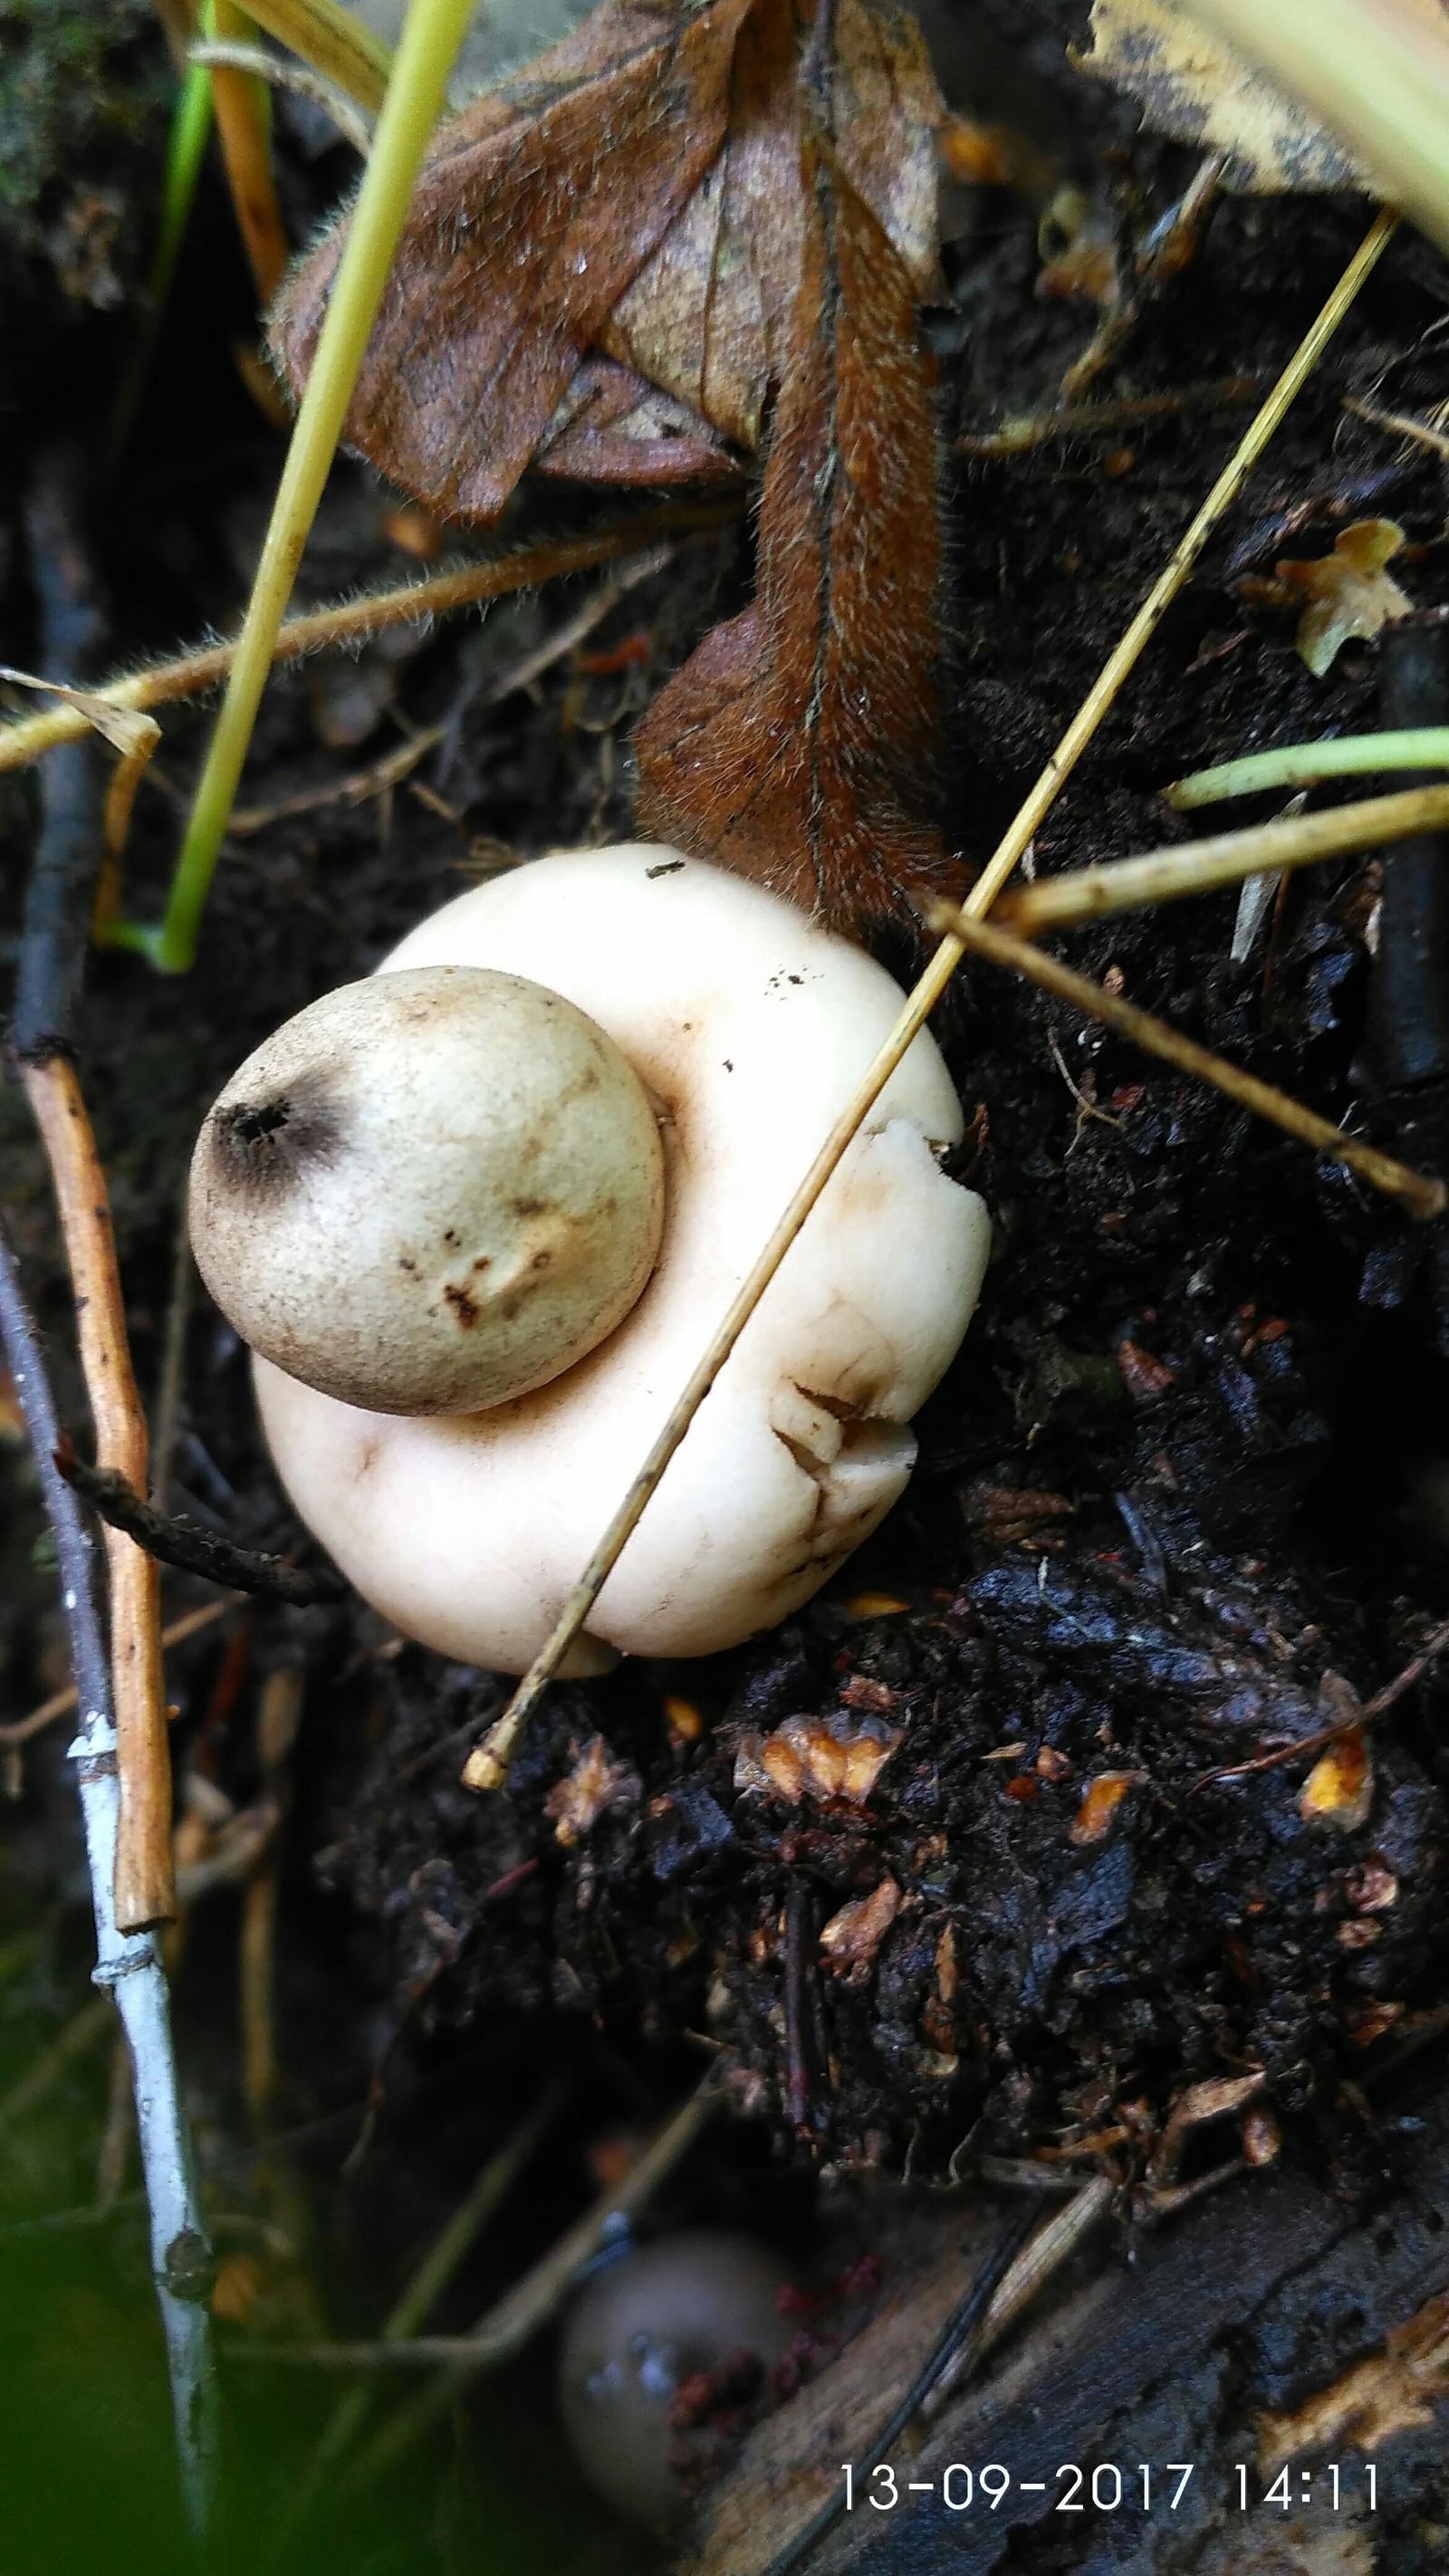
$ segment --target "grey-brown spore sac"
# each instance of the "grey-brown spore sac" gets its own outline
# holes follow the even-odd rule
[[[663,1158],[655,1119],[641,1084],[622,1054],[583,1013],[528,980],[471,967],[391,971],[326,995],[280,1029],[240,1070],[207,1117],[192,1165],[189,1215],[198,1266],[216,1301],[251,1347],[291,1377],[355,1407],[402,1414],[465,1413],[518,1396],[560,1374],[612,1332],[640,1295],[656,1258],[663,1218]]]
[[[745,2238],[697,2229],[621,2253],[583,2287],[567,2320],[560,2353],[558,2391],[565,2428],[584,2472],[599,2493],[623,2518],[659,2531],[677,2520],[689,2500],[679,2471],[680,2436],[692,2419],[691,2394],[709,2400],[709,2382],[723,2375],[738,2383],[742,2395],[786,2356],[792,2332],[777,2303],[788,2277],[775,2257]]]

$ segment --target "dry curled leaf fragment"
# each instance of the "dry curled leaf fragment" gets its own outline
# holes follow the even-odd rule
[[[1050,1490],[1002,1486],[985,1477],[974,1478],[963,1488],[960,1501],[968,1530],[994,1545],[1009,1546],[1039,1527],[1073,1515],[1074,1505],[1066,1496]]]
[[[1345,2014],[1345,2026],[1352,2044],[1361,2049],[1371,2046],[1404,2018],[1406,2007],[1402,2001],[1376,2000],[1350,2006]]]
[[[636,732],[640,827],[652,836],[725,863],[844,931],[899,912],[903,889],[942,885],[951,873],[939,833],[928,823],[938,716],[935,670],[940,570],[932,367],[917,332],[917,281],[829,141],[817,132],[804,145],[805,244],[786,369],[768,449],[760,507],[758,596],[743,614],[715,628],[656,699]]]
[[[696,412],[628,367],[606,357],[590,356],[574,372],[547,425],[533,462],[541,474],[605,484],[729,482],[738,472],[737,460],[728,446]]]
[[[1255,193],[1368,189],[1373,185],[1367,173],[1323,126],[1227,45],[1169,0],[1095,0],[1090,23],[1094,49],[1079,58],[1079,67],[1139,101],[1146,128],[1176,141],[1229,156],[1227,185]],[[1439,20],[1439,0],[1411,0],[1419,14]]]
[[[1284,559],[1275,566],[1276,580],[1291,601],[1303,603],[1295,638],[1296,651],[1316,678],[1325,675],[1343,645],[1353,639],[1373,640],[1386,624],[1410,611],[1413,603],[1385,568],[1405,542],[1405,531],[1394,521],[1375,519],[1356,522],[1338,535],[1331,555],[1315,560]]]
[[[1105,1838],[1122,1803],[1131,1788],[1141,1784],[1144,1774],[1134,1771],[1102,1772],[1087,1784],[1076,1814],[1069,1829],[1069,1840],[1078,1847],[1094,1845]]]
[[[577,1843],[607,1808],[633,1804],[640,1794],[640,1781],[632,1767],[616,1758],[601,1734],[595,1734],[581,1748],[571,1747],[572,1769],[549,1793],[544,1812],[554,1822],[556,1840],[565,1849]]]
[[[152,715],[116,704],[106,696],[35,676],[10,666],[0,665],[0,681],[53,696],[80,712],[95,731],[126,760],[147,759],[160,738],[161,726]]]
[[[1244,2121],[1242,2137],[1244,2162],[1251,2168],[1260,2168],[1276,2160],[1282,2149],[1282,2129],[1272,2111],[1259,2107],[1249,2111]]]
[[[1172,2105],[1167,2119],[1153,2145],[1149,2165],[1150,2178],[1157,2187],[1169,2186],[1176,2180],[1188,2138],[1204,2126],[1244,2109],[1264,2087],[1265,2074],[1260,2068],[1238,2077],[1212,2078],[1187,2088]]]
[[[1133,1404],[1144,1407],[1160,1402],[1176,1384],[1176,1373],[1153,1354],[1130,1339],[1124,1339],[1117,1344],[1115,1356],[1125,1390]]]
[[[794,1805],[807,1795],[816,1800],[843,1799],[859,1806],[869,1797],[887,1761],[904,1738],[905,1730],[874,1713],[858,1720],[844,1710],[825,1719],[803,1716],[790,1717],[768,1735],[749,1734],[741,1740],[734,1770],[735,1788],[772,1794]]]
[[[1110,208],[1071,183],[1057,189],[1041,218],[1038,229],[1038,249],[1042,264],[1034,292],[1043,300],[1086,300],[1108,311],[1120,301],[1121,283],[1118,265],[1116,228]]]
[[[854,1985],[864,1983],[882,1942],[899,1909],[902,1894],[895,1879],[887,1875],[869,1896],[846,1903],[824,1924],[818,1943],[832,1972]]]
[[[1300,1793],[1299,1814],[1305,1823],[1328,1823],[1344,1833],[1354,1831],[1366,1823],[1372,1806],[1374,1790],[1373,1767],[1363,1729],[1355,1728],[1328,1745],[1315,1763]]]

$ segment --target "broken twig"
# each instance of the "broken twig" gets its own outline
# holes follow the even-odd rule
[[[900,2438],[951,2362],[959,2362],[963,2371],[979,2356],[982,2330],[993,2299],[1010,2272],[1038,2220],[1038,2210],[1026,2203],[1009,2218],[925,2363],[892,2414],[871,2441],[860,2461],[851,2463],[854,2475],[863,2485]],[[833,2492],[811,2518],[771,2560],[763,2576],[791,2576],[847,2509],[844,2488]]]
[[[98,1459],[141,1491],[147,1476],[148,1430],[133,1376],[106,1184],[74,1068],[55,1054],[42,1064],[24,1063],[21,1074],[50,1163],[75,1296],[82,1365],[95,1425]],[[130,1536],[108,1528],[105,1545],[110,1577],[110,1636],[119,1783],[115,1900],[117,1923],[124,1933],[173,1919],[175,1907],[171,1842],[171,1784],[160,1645],[159,1566]]]
[[[282,1559],[250,1551],[185,1519],[163,1515],[142,1500],[125,1474],[86,1464],[63,1437],[56,1463],[69,1485],[113,1529],[124,1532],[157,1561],[208,1579],[236,1592],[272,1598],[301,1607],[343,1598],[348,1588],[344,1577],[329,1567],[308,1571],[288,1566]]]
[[[635,513],[585,535],[550,540],[290,619],[278,630],[273,663],[296,660],[325,649],[349,649],[399,624],[427,624],[431,619],[636,554],[670,538],[696,531],[722,530],[741,516],[741,502],[677,503]],[[119,708],[144,709],[201,696],[228,678],[238,646],[225,642],[98,683],[91,695]],[[0,771],[23,766],[61,744],[79,740],[92,730],[90,717],[72,705],[0,727]]]
[[[19,1747],[77,1707],[78,1695],[73,1683],[52,1694],[23,1718],[0,1726],[0,1748]],[[160,1642],[164,1650],[181,1643],[218,1621],[239,1604],[240,1595],[193,1610],[163,1629]]]
[[[1335,1742],[1362,1729],[1388,1712],[1423,1676],[1429,1668],[1449,1647],[1449,1621],[1433,1631],[1425,1644],[1396,1677],[1368,1701],[1328,1727],[1251,1760],[1216,1767],[1193,1781],[1191,1795],[1216,1782],[1247,1777],[1277,1768],[1301,1756],[1316,1755]]]
[[[112,1899],[119,1790],[109,1676],[95,1597],[93,1549],[76,1500],[53,1464],[60,1427],[8,1238],[0,1227],[0,1334],[33,1449],[44,1502],[54,1535],[81,1716],[75,1746],[97,1933],[96,1983],[113,1991],[129,2045],[151,2231],[152,2268],[166,2339],[183,2493],[190,2521],[199,2532],[208,2519],[214,2465],[215,2409],[209,2314],[211,2251],[192,2176],[189,2131],[175,2071],[166,1982],[154,1933],[121,1934]]]

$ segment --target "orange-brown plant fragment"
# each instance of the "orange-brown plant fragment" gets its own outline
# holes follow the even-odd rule
[[[743,614],[714,629],[656,700],[636,732],[640,826],[650,834],[731,866],[844,930],[899,913],[903,890],[944,885],[952,873],[939,832],[929,822],[938,713],[935,673],[940,568],[932,366],[917,334],[917,281],[830,144],[817,134],[803,148],[805,247],[787,366],[768,450],[761,503],[757,598]]]

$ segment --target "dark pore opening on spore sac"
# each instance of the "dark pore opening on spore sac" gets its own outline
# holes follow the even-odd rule
[[[272,1102],[256,1105],[244,1105],[227,1112],[223,1122],[233,1143],[246,1150],[275,1136],[288,1122],[292,1114],[292,1105],[289,1099],[284,1095]]]
[[[236,1180],[264,1187],[282,1185],[308,1165],[314,1166],[330,1158],[339,1140],[336,1119],[325,1109],[300,1097],[295,1086],[268,1099],[231,1104],[215,1114],[214,1131],[218,1152]]]

